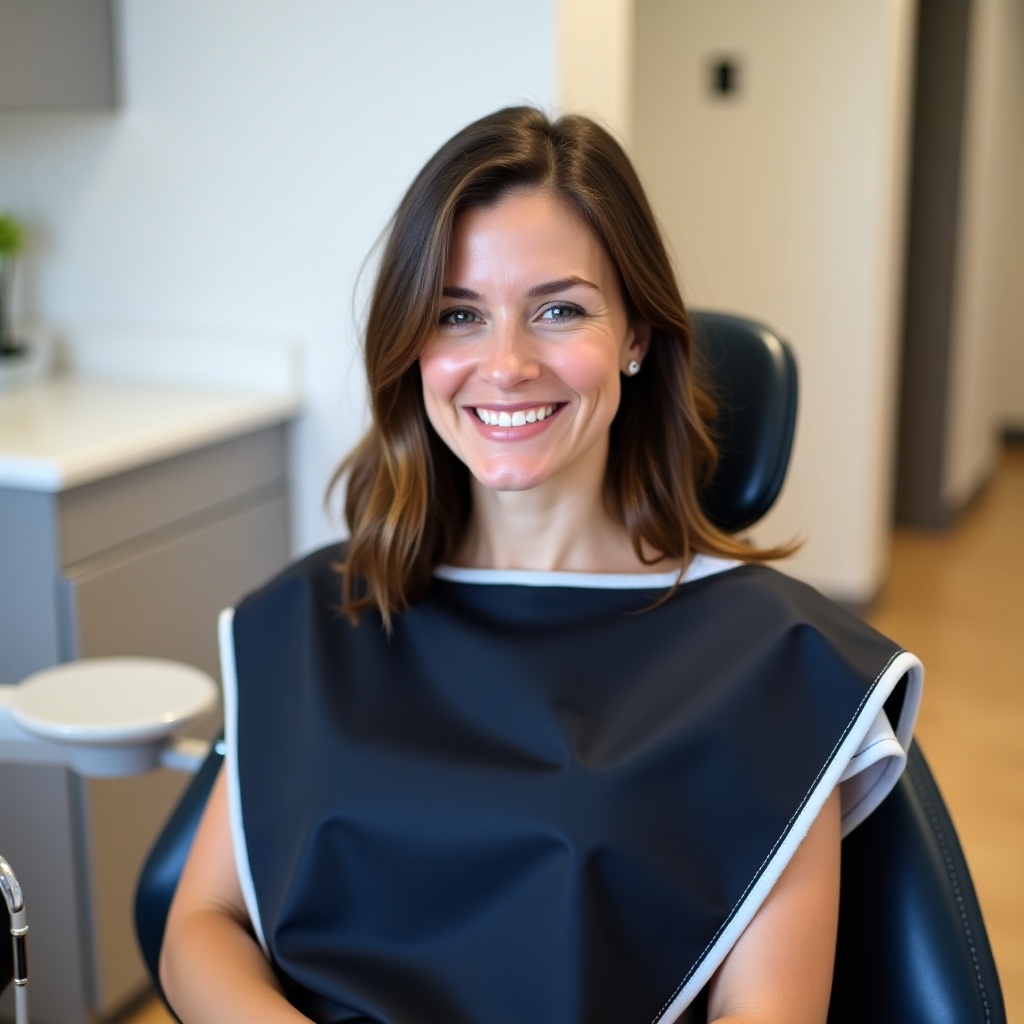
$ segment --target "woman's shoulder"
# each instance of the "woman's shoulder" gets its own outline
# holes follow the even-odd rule
[[[248,614],[256,610],[276,606],[283,602],[293,601],[301,595],[310,595],[332,607],[337,607],[341,600],[340,584],[342,568],[347,548],[347,542],[334,542],[306,554],[291,562],[241,600],[236,609],[236,614]]]
[[[887,662],[904,649],[898,643],[875,630],[857,611],[825,595],[809,583],[787,574],[774,567],[755,563],[742,563],[731,571],[711,574],[692,589],[693,597],[706,602],[712,616],[728,621],[736,632],[745,635],[802,637],[800,643],[822,646],[841,656],[859,661],[866,656],[869,663]]]

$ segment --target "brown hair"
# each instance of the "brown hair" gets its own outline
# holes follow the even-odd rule
[[[645,550],[686,563],[695,552],[759,561],[782,556],[788,549],[756,550],[716,528],[701,511],[697,492],[713,471],[718,457],[708,429],[717,409],[695,369],[688,319],[660,232],[631,162],[610,134],[588,118],[571,114],[552,121],[536,109],[515,106],[484,117],[456,134],[427,162],[403,198],[390,225],[369,310],[364,350],[372,414],[372,427],[338,469],[331,486],[348,477],[345,515],[352,535],[343,567],[343,610],[354,618],[360,610],[376,606],[386,622],[425,592],[434,568],[454,553],[471,514],[468,471],[429,426],[423,402],[418,357],[437,320],[455,218],[465,208],[494,204],[513,191],[540,189],[558,196],[595,231],[620,274],[628,315],[651,324],[651,339],[642,374],[622,380],[621,405],[612,424],[605,491],[608,508],[627,528],[639,558]]]

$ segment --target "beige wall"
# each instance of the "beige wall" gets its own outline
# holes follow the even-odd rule
[[[635,0],[560,0],[558,8],[559,30],[558,52],[559,66],[558,84],[560,105],[563,110],[584,113],[601,121],[625,143],[630,141],[634,82]]]
[[[1003,427],[1024,431],[1024,4],[1017,0],[973,0],[970,22],[959,241],[951,337],[951,374],[947,408],[947,441],[944,470],[944,498],[952,509],[960,508],[984,482],[994,461],[998,434]]]
[[[995,96],[997,106],[996,133],[1000,166],[998,174],[999,205],[994,220],[997,225],[998,253],[996,260],[1000,283],[996,324],[996,406],[1000,426],[1024,435],[1024,2],[1020,0],[981,0],[984,9],[994,8],[995,27],[991,37],[996,47],[989,57],[999,68]]]
[[[793,467],[781,500],[757,535],[763,541],[802,535],[808,541],[789,568],[840,599],[869,600],[884,578],[889,530],[895,398],[915,6],[911,0],[860,0],[852,4],[810,0],[637,0],[636,75],[633,140],[637,161],[673,246],[689,303],[756,316],[775,326],[792,340],[800,362],[802,397]],[[741,87],[734,99],[712,99],[707,86],[709,60],[723,54],[737,59]]]

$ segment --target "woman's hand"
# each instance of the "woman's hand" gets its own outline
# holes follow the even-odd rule
[[[215,783],[171,905],[160,958],[160,981],[177,1016],[186,1024],[292,1024],[309,1020],[288,1004],[263,953],[252,933],[234,861],[230,830],[225,773],[222,769]]]
[[[709,989],[708,1019],[716,1024],[824,1024],[828,1011],[838,923],[840,867],[840,808],[838,791],[833,792],[773,889],[711,981]]]

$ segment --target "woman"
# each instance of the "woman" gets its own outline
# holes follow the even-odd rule
[[[162,981],[184,1022],[302,1020],[450,1024],[563,1024],[640,1021],[823,1022],[827,1011],[837,915],[840,837],[878,804],[898,776],[916,707],[920,664],[804,587],[757,564],[786,553],[753,549],[716,530],[700,511],[697,491],[716,461],[707,426],[715,410],[694,369],[685,311],[658,231],[634,172],[618,145],[591,121],[515,107],[482,119],[456,135],[425,166],[398,208],[384,252],[367,325],[366,358],[374,420],[368,435],[343,465],[351,539],[344,551],[314,553],[223,619],[229,753],[174,900],[162,957]],[[881,708],[903,679],[909,680],[895,737]]]

